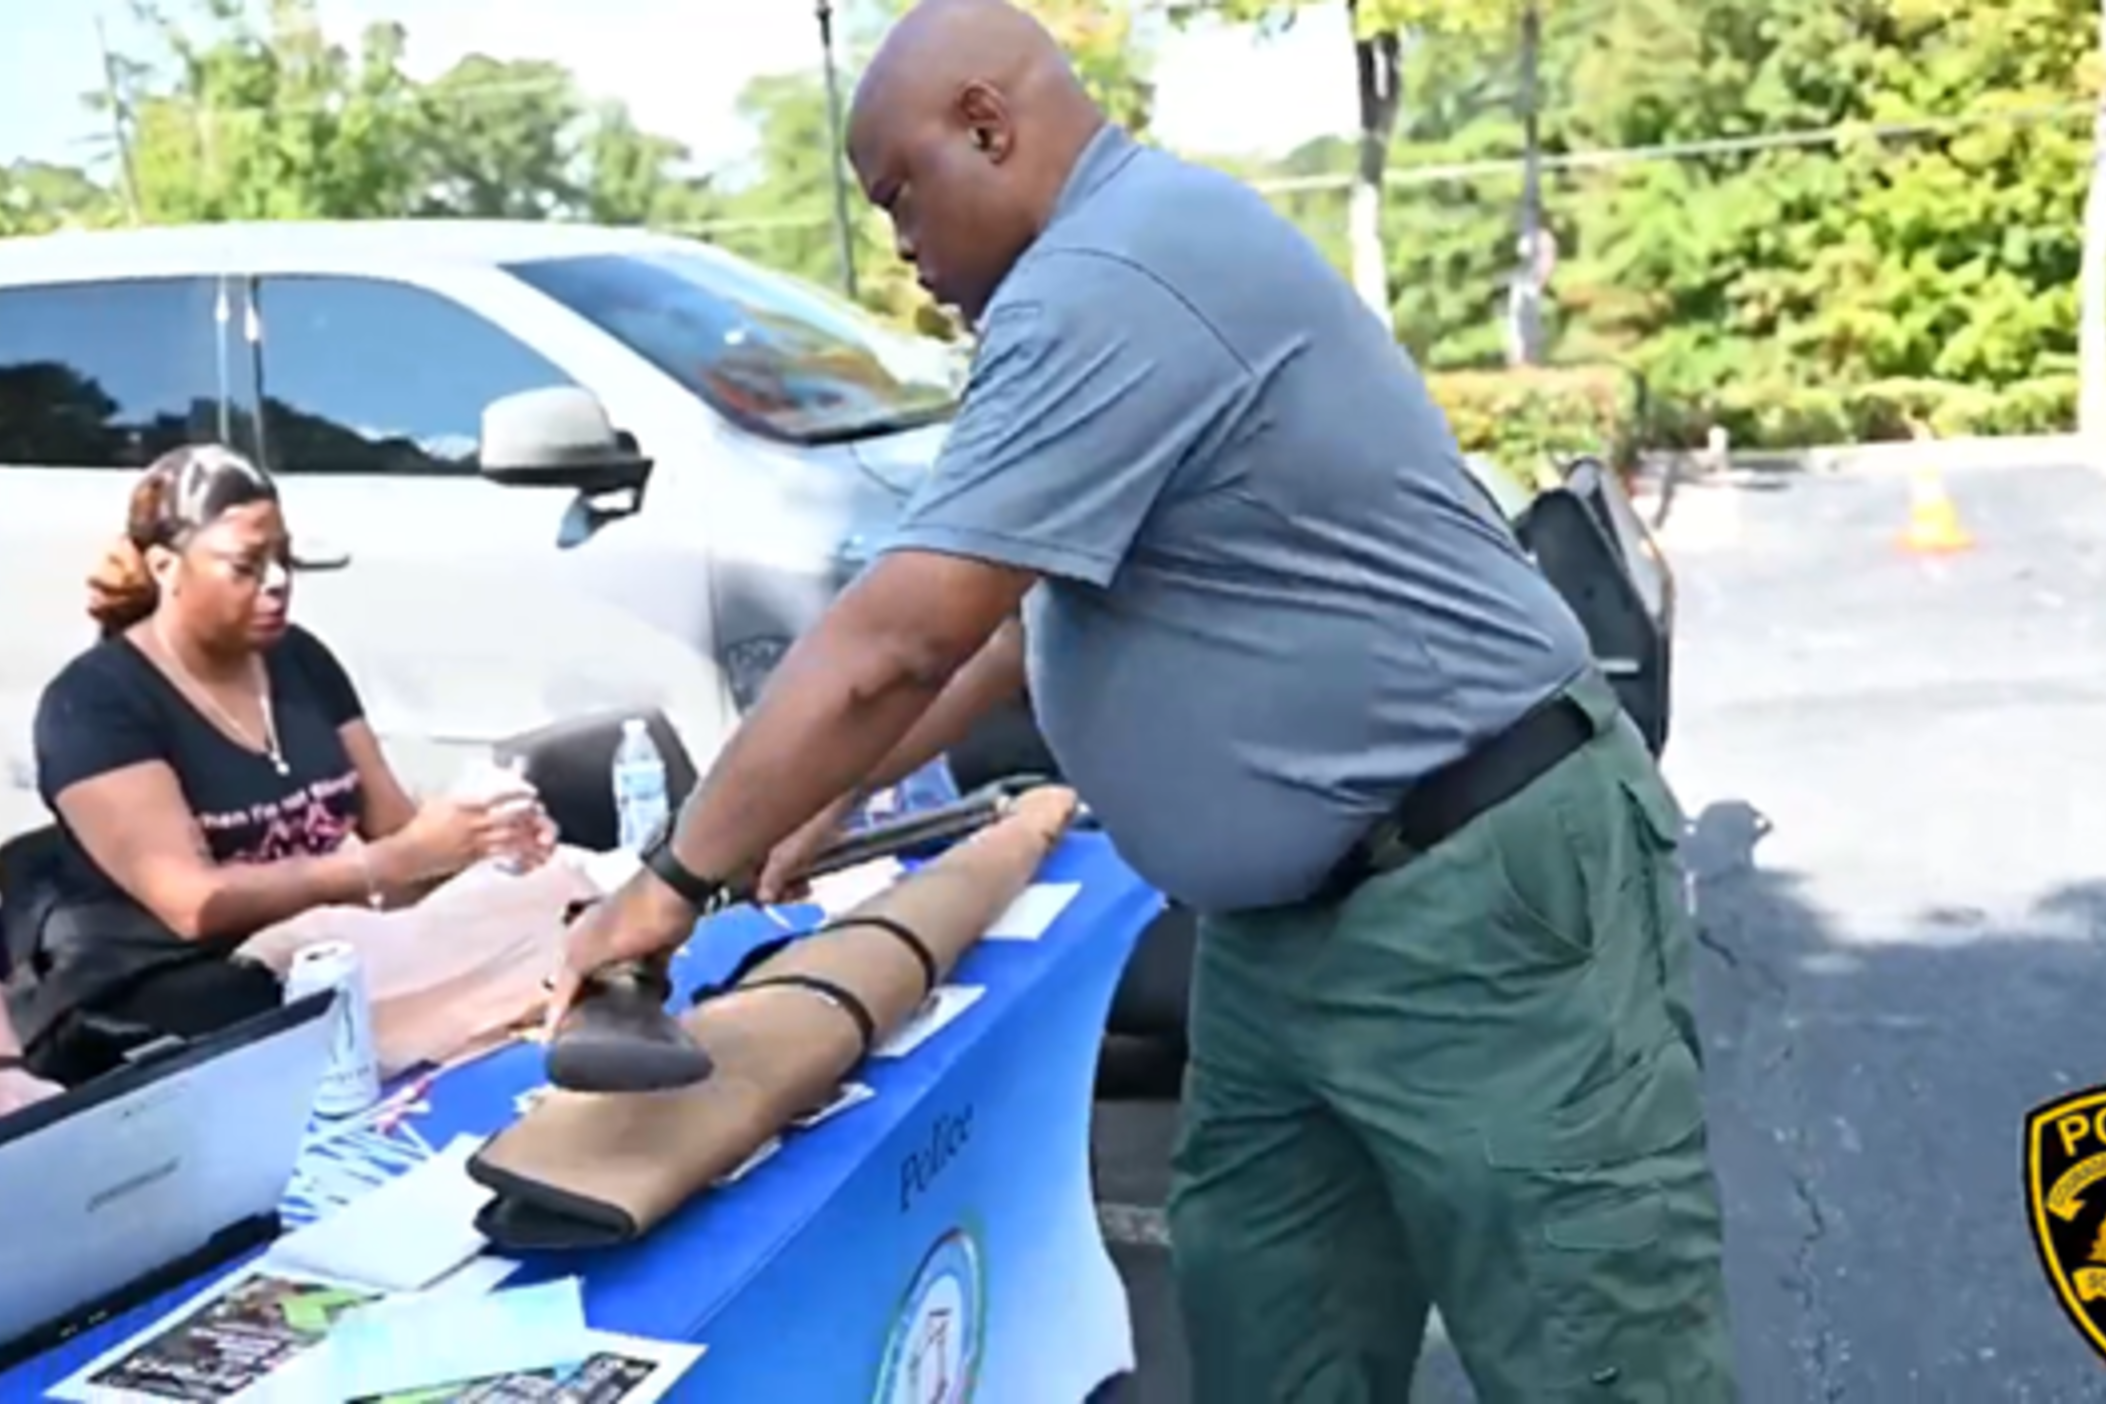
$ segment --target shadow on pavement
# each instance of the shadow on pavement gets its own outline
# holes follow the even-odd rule
[[[1753,1400],[2063,1401],[2106,1396],[2098,1361],[2063,1317],[2034,1259],[2021,1174],[2023,1117],[2037,1103],[2106,1076],[2106,951],[2106,880],[2061,886],[2038,896],[2030,922],[1989,926],[1969,911],[1926,910],[1902,937],[1872,945],[1846,939],[1803,897],[1800,877],[1757,862],[1771,824],[1752,804],[1730,801],[1708,806],[1692,825],[1686,852],[1700,920],[1696,976],[1714,1149],[1728,1225],[1728,1278],[1744,1397]],[[1189,1396],[1165,1248],[1131,1243],[1114,1247],[1133,1302],[1141,1372],[1108,1398],[1139,1404],[1182,1404]],[[1105,1174],[1107,1196],[1159,1205],[1170,1108],[1107,1108],[1131,1159]],[[1473,1398],[1450,1349],[1436,1338],[1429,1351],[1416,1404],[1451,1404]]]
[[[1752,806],[1732,800],[1708,807],[1693,824],[1687,852],[1699,912],[1698,1000],[1705,1038],[1712,1135],[1728,1222],[1728,1270],[1744,1396],[1751,1400],[2067,1400],[2103,1397],[2100,1364],[2060,1312],[2031,1245],[2022,1172],[2024,1117],[2033,1106],[2106,1075],[2106,950],[2106,880],[2041,892],[2024,922],[1990,925],[1976,911],[1924,910],[1911,928],[1875,943],[1846,939],[1803,897],[1798,874],[1762,869],[1755,854],[1770,825]],[[2084,1225],[2106,1214],[2106,1195]]]

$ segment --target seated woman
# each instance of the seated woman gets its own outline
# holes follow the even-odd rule
[[[268,968],[232,954],[254,933],[318,906],[403,904],[489,855],[539,862],[554,839],[538,807],[438,798],[416,807],[384,760],[350,679],[326,645],[288,620],[293,554],[274,484],[253,464],[223,447],[172,450],[146,469],[131,496],[126,532],[90,582],[90,610],[104,637],[61,671],[42,696],[33,727],[38,786],[62,829],[61,852],[48,875],[31,985],[15,1006],[30,1069],[56,1081],[74,1083],[111,1066],[125,1048],[159,1035],[199,1036],[279,1003],[281,984]]]

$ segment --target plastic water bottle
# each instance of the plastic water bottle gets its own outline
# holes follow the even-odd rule
[[[618,819],[618,841],[621,848],[638,853],[666,821],[669,813],[665,765],[643,718],[632,718],[624,722],[622,738],[612,762],[612,783]]]
[[[464,800],[480,803],[494,803],[500,812],[509,815],[534,804],[538,798],[535,788],[527,778],[525,758],[497,748],[486,756],[470,763],[456,783],[454,794]],[[499,856],[490,860],[497,869],[516,875],[523,870],[523,860],[517,856]]]

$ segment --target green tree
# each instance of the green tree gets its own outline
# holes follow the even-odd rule
[[[818,73],[808,71],[757,77],[740,96],[741,115],[757,134],[753,177],[727,195],[715,238],[754,260],[826,285],[839,285],[839,258],[833,223],[833,180],[850,178],[829,134],[823,83]],[[1023,0],[1068,52],[1083,82],[1114,120],[1145,137],[1153,106],[1152,49],[1130,6],[1117,0]],[[926,297],[895,253],[888,222],[851,190],[851,238],[859,299],[870,309],[933,334],[954,335],[958,329]],[[850,42],[841,58],[843,87],[852,87],[863,60],[905,5],[897,0],[868,0],[845,11]]]
[[[2097,17],[2097,37],[2089,83],[2094,96],[2091,155],[2082,220],[2082,248],[2079,287],[2079,356],[2081,381],[2078,405],[2078,426],[2097,455],[2106,436],[2106,85],[2099,68],[2106,63],[2106,0],[2101,0]]]
[[[1575,295],[1606,347],[1622,347],[1667,379],[1707,389],[1726,380],[1799,387],[1915,379],[1997,386],[2071,369],[2081,194],[2090,146],[2082,123],[2069,120],[2070,95],[2081,90],[2097,30],[2085,0],[1983,0],[1961,7],[1902,0],[1846,8],[1805,0],[1684,0],[1686,24],[1673,39],[1612,36],[1577,69],[1588,98],[1563,114],[1566,137],[1590,144],[1643,145],[1740,134],[1841,131],[1841,136],[1626,167],[1593,179],[1574,210],[1583,254],[1571,271]]]
[[[1134,6],[1127,0],[1019,0],[1020,7],[1033,14],[1063,47],[1088,91],[1113,120],[1135,134],[1146,135],[1151,123],[1155,94],[1153,75],[1153,45],[1137,22]]]
[[[469,55],[428,85],[413,81],[401,66],[407,38],[401,25],[371,25],[353,50],[326,38],[313,0],[200,0],[175,16],[137,0],[137,15],[154,41],[153,52],[118,56],[115,81],[143,218],[152,221],[396,217],[430,215],[694,223],[714,209],[705,183],[686,171],[687,154],[677,143],[641,131],[620,102],[587,103],[561,65]]]
[[[1810,0],[1563,0],[1546,8],[1540,65],[1547,216],[1565,256],[1551,287],[1551,346],[1561,361],[1615,360],[1646,372],[1667,397],[1754,436],[1798,438],[2052,424],[2071,397],[2082,200],[2092,150],[2086,96],[2094,93],[2098,16],[2090,0],[1984,0],[1967,8],[1894,0],[1840,8]],[[1521,199],[1517,35],[1430,27],[1409,35],[1398,71],[1402,105],[1386,154],[1386,270],[1397,334],[1433,369],[1497,366]],[[1353,261],[1327,180],[1349,181],[1360,152],[1328,139],[1299,150],[1268,173],[1295,183],[1275,197],[1344,268]]]
[[[96,227],[117,221],[123,212],[113,194],[76,168],[46,163],[24,161],[0,168],[0,236],[42,233],[68,226]]]
[[[1407,49],[1427,35],[1465,35],[1474,38],[1501,31],[1518,15],[1511,0],[1343,0],[1350,25],[1358,114],[1355,157],[1348,206],[1348,238],[1352,279],[1363,297],[1386,321],[1392,317],[1382,225],[1383,187],[1393,141],[1406,96],[1403,81]],[[1208,16],[1280,30],[1292,24],[1300,11],[1338,0],[1200,0],[1175,9],[1181,17]]]

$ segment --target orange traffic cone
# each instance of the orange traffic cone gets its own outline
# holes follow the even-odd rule
[[[1975,542],[1961,522],[1955,505],[1945,487],[1942,477],[1935,468],[1925,467],[1914,472],[1911,477],[1909,519],[1900,543],[1906,551],[1921,554],[1943,554],[1968,550]]]

